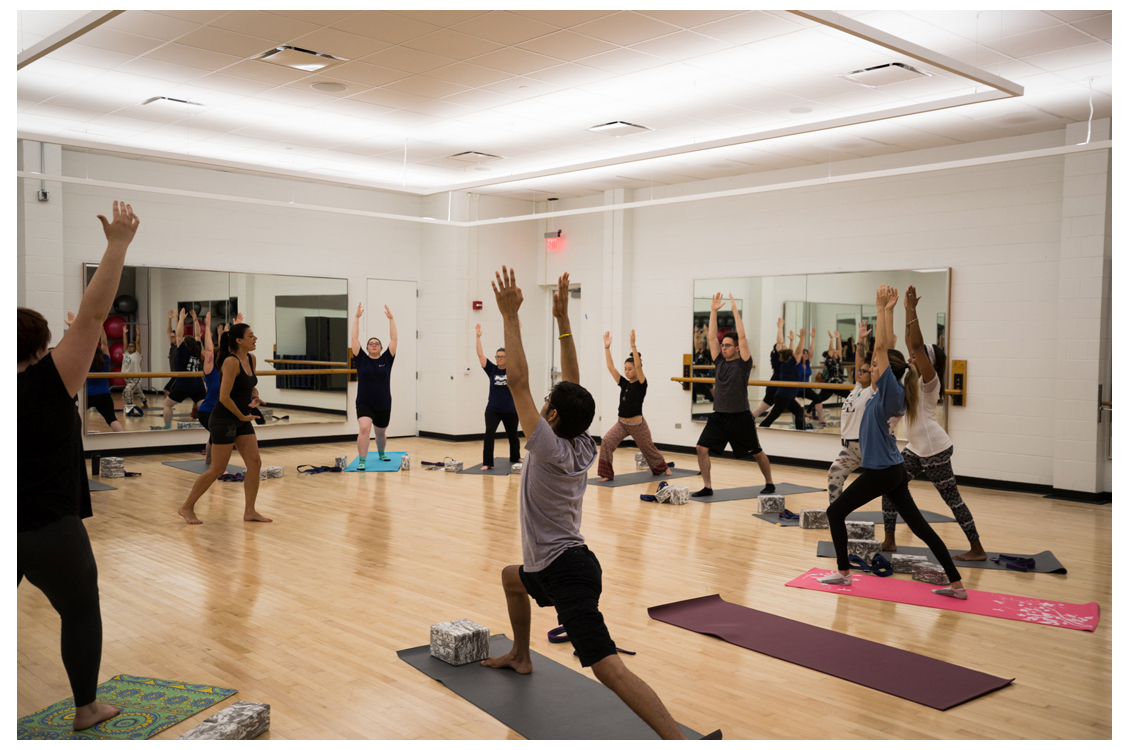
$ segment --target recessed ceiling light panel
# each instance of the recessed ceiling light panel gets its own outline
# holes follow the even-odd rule
[[[345,59],[322,53],[285,45],[280,45],[251,59],[311,72],[321,70],[347,62]]]
[[[624,136],[642,132],[651,131],[652,129],[647,127],[621,121],[614,121],[595,126],[588,128],[589,131],[615,136]]]
[[[482,163],[505,158],[499,156],[487,154],[475,151],[465,151],[445,157],[450,159],[472,163]]]
[[[895,62],[854,71],[840,77],[868,87],[875,87],[926,77],[931,75],[903,63]]]

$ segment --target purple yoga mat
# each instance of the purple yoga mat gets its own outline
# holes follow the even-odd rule
[[[716,636],[733,644],[943,711],[1008,685],[1014,679],[1004,679],[903,650],[726,602],[718,594],[649,608],[650,618],[699,633]]]

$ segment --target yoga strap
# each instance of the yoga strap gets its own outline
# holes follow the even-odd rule
[[[238,473],[234,474],[228,473],[224,473],[218,477],[219,481],[232,482],[240,482],[244,481],[245,477],[244,473]]]
[[[1026,571],[1034,569],[1035,565],[1035,559],[1012,555],[1001,554],[1001,555],[991,558],[991,561],[997,564],[1003,564],[1012,569],[1022,571]]]
[[[872,574],[880,577],[885,577],[893,575],[894,571],[891,562],[880,554],[876,554],[871,564],[867,564],[862,558],[857,555],[849,555],[849,568]]]
[[[340,472],[343,470],[337,467],[305,465],[301,465],[297,467],[298,473],[311,474],[317,474],[325,472]]]
[[[124,474],[125,477],[131,477],[142,476],[141,472],[135,472],[125,471]]]
[[[640,494],[640,501],[653,502],[659,502],[656,495],[652,495]],[[667,486],[668,483],[665,481],[661,481],[657,489],[657,491],[662,489]]]
[[[565,643],[570,641],[570,638],[566,632],[564,626],[559,626],[549,631],[547,635],[548,639],[551,643]],[[617,648],[617,652],[636,656],[636,652],[623,649]],[[573,655],[577,655],[576,650]]]
[[[778,514],[779,518],[786,520],[796,520],[800,518],[799,515],[791,512],[786,509]]]

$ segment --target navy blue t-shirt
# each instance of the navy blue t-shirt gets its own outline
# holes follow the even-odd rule
[[[776,379],[780,381],[800,381],[799,367],[794,357],[789,353],[784,353],[781,357],[779,369],[779,373]],[[789,399],[795,399],[798,393],[798,389],[778,387],[775,397]]]
[[[490,380],[490,384],[487,409],[497,413],[515,413],[516,409],[512,395],[508,388],[506,370],[498,368],[496,364],[488,360],[483,369]]]
[[[87,379],[86,384],[86,391],[88,395],[110,394],[110,380],[103,378],[97,378],[93,379]],[[104,365],[100,371],[105,373],[110,372],[110,362],[109,357],[104,355]]]
[[[356,403],[377,411],[391,410],[391,397],[390,378],[394,357],[387,349],[376,359],[371,359],[363,348],[353,359],[358,378],[358,386]]]
[[[202,372],[202,362],[196,355],[194,350],[186,342],[182,342],[177,349],[175,372]],[[202,398],[206,391],[203,379],[196,377],[188,377],[184,378],[174,378],[173,389],[190,394],[198,395]]]
[[[905,411],[904,388],[898,383],[889,366],[875,384],[875,391],[869,400],[860,420],[859,438],[863,469],[883,469],[903,462],[891,424],[891,418],[901,415]]]

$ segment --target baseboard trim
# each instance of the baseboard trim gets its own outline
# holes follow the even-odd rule
[[[204,439],[188,444],[162,445],[156,446],[142,446],[126,448],[104,448],[92,450],[84,450],[84,457],[89,458],[95,454],[111,455],[124,457],[131,456],[153,455],[190,452],[198,452],[204,443]],[[356,434],[352,435],[334,435],[295,437],[257,440],[260,446],[288,446],[292,445],[334,443],[338,442],[356,444]],[[232,458],[238,462],[238,458]]]

